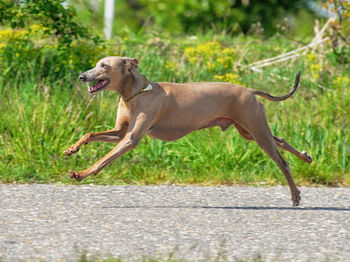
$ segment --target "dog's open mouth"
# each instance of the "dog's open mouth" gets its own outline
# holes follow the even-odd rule
[[[89,85],[88,87],[88,91],[89,93],[93,93],[98,91],[102,89],[108,85],[109,84],[109,80],[107,79],[101,79],[103,80],[99,80],[92,86]]]

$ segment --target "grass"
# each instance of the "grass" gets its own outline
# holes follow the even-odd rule
[[[325,55],[317,54],[313,57],[302,56],[275,66],[267,67],[264,73],[254,73],[236,64],[246,65],[257,60],[267,58],[295,49],[298,45],[285,39],[277,37],[266,40],[250,37],[231,38],[223,34],[162,40],[152,37],[135,37],[122,41],[113,54],[138,58],[140,62],[140,71],[153,81],[173,81],[180,82],[203,81],[215,81],[215,76],[234,73],[245,86],[267,91],[275,95],[284,94],[290,89],[297,71],[302,69],[301,86],[293,97],[281,103],[264,101],[270,126],[274,134],[283,137],[299,150],[305,150],[315,159],[311,167],[289,153],[282,152],[291,167],[293,175],[298,185],[350,185],[350,134],[349,130],[350,94],[350,85],[335,84],[338,76],[350,76],[349,66],[336,64],[330,51]],[[87,132],[97,132],[113,128],[119,95],[106,92],[93,96],[88,95],[86,86],[78,82],[76,73],[67,73],[66,78],[41,78],[37,65],[28,63],[27,70],[7,70],[0,74],[1,109],[0,120],[0,181],[6,183],[78,183],[68,179],[67,170],[81,170],[87,168],[113,148],[114,144],[97,142],[84,146],[75,156],[66,157],[61,153]],[[266,185],[286,184],[284,176],[275,164],[260,149],[254,142],[246,142],[232,127],[223,133],[217,128],[197,131],[175,142],[165,142],[144,137],[138,147],[112,163],[97,176],[90,177],[80,183],[111,184],[155,184],[168,183],[214,185],[219,184],[231,185],[235,184]],[[229,48],[235,51],[229,58],[233,63],[228,68],[218,63],[205,53],[201,53],[199,45],[214,40],[220,43],[217,53]],[[188,47],[195,48],[192,61],[185,54]],[[277,77],[271,77],[270,73],[274,73]],[[56,67],[53,61],[49,66]],[[76,68],[78,72],[86,69]],[[319,65],[318,69],[311,64]]]

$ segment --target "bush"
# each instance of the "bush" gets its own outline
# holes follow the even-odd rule
[[[76,20],[76,14],[74,9],[64,4],[63,0],[48,0],[44,1],[24,0],[17,1],[7,0],[0,0],[0,24],[8,25],[11,29],[0,30],[0,69],[3,73],[3,76],[10,77],[15,80],[21,81],[23,74],[30,75],[38,79],[54,80],[76,76],[79,72],[90,68],[97,60],[111,51],[107,49],[107,44],[96,35],[92,34],[88,29],[80,25]]]
[[[0,71],[2,71],[4,76],[21,81],[23,74],[34,76],[39,79],[56,79],[69,78],[78,74],[78,72],[89,68],[100,58],[110,52],[107,48],[106,44],[95,45],[92,41],[76,40],[68,44],[58,41],[58,38],[47,38],[45,33],[47,28],[37,25],[33,25],[27,28],[29,29],[15,30],[8,29],[0,31]]]
[[[66,2],[62,0],[47,0],[43,1],[27,0],[11,1],[13,0],[0,0],[0,24],[8,25],[12,28],[23,28],[27,25],[30,25],[36,23],[46,30],[42,31],[47,37],[55,36],[62,45],[68,45],[75,39],[91,39],[96,42],[98,42],[99,38],[91,34],[88,29],[83,27],[76,20],[76,14],[74,9],[69,6],[63,4]]]

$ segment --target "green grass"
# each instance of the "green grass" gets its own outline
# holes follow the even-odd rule
[[[214,81],[214,75],[233,72],[239,76],[240,82],[249,87],[267,91],[275,95],[284,94],[290,89],[297,71],[302,70],[301,85],[293,97],[283,102],[277,103],[262,100],[265,104],[269,123],[273,133],[284,138],[299,150],[305,150],[315,159],[311,167],[286,151],[282,153],[290,165],[296,184],[303,185],[317,184],[328,185],[350,185],[350,134],[349,130],[350,110],[350,86],[333,85],[336,76],[350,76],[349,66],[334,64],[324,56],[317,55],[316,61],[323,66],[319,80],[313,80],[306,57],[302,56],[290,61],[266,68],[263,73],[254,73],[242,67],[225,69],[218,66],[212,72],[203,66],[204,60],[194,64],[189,63],[184,55],[184,48],[189,47],[196,47],[198,43],[216,40],[224,47],[229,47],[235,50],[234,62],[243,65],[295,49],[297,45],[285,39],[273,38],[264,41],[254,38],[230,38],[224,34],[201,36],[196,39],[187,37],[168,40],[164,40],[135,37],[123,41],[113,55],[136,57],[140,60],[140,71],[153,81],[173,81],[180,82],[203,81]],[[86,86],[77,81],[77,74],[68,74],[65,79],[46,80],[35,70],[36,65],[27,65],[34,70],[11,71],[12,77],[8,78],[8,71],[0,75],[0,181],[6,183],[14,182],[25,183],[78,183],[68,179],[67,170],[81,170],[87,168],[113,148],[115,144],[96,142],[82,147],[78,153],[70,157],[66,157],[61,153],[87,132],[97,132],[113,128],[117,109],[118,94],[110,92],[99,93],[96,97],[88,96]],[[167,183],[212,185],[217,184],[286,184],[284,176],[271,159],[253,142],[249,142],[240,137],[236,130],[232,127],[223,132],[218,128],[197,131],[177,141],[165,142],[144,137],[138,147],[115,161],[96,176],[90,177],[80,183],[111,184],[154,184]],[[168,67],[169,62],[176,64],[176,68]],[[85,71],[78,67],[75,71]],[[272,77],[269,73],[274,73],[277,77]],[[49,64],[54,69],[55,63]]]

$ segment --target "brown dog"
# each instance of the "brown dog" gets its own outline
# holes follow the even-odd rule
[[[206,82],[181,84],[164,82],[155,83],[150,81],[137,71],[137,59],[122,57],[107,57],[100,60],[94,68],[80,75],[80,79],[85,82],[98,81],[88,88],[89,93],[94,93],[101,90],[110,90],[117,91],[121,97],[118,109],[115,128],[109,131],[85,134],[80,140],[63,153],[69,156],[78,151],[82,145],[95,141],[101,141],[119,143],[114,149],[88,169],[79,172],[73,171],[69,172],[70,177],[79,181],[92,174],[97,174],[107,165],[130,150],[136,147],[143,136],[147,135],[161,140],[170,141],[178,139],[193,131],[210,127],[219,126],[224,132],[229,126],[234,125],[242,137],[248,140],[255,140],[260,147],[273,159],[285,175],[291,190],[293,205],[297,206],[300,201],[300,193],[293,180],[288,164],[282,157],[278,150],[277,146],[292,153],[307,163],[312,163],[312,158],[305,152],[299,152],[283,139],[272,135],[266,119],[264,105],[254,97],[258,95],[272,101],[281,101],[286,99],[294,93],[299,83],[300,72],[297,74],[293,89],[285,96],[275,97],[264,92],[228,83]]]

